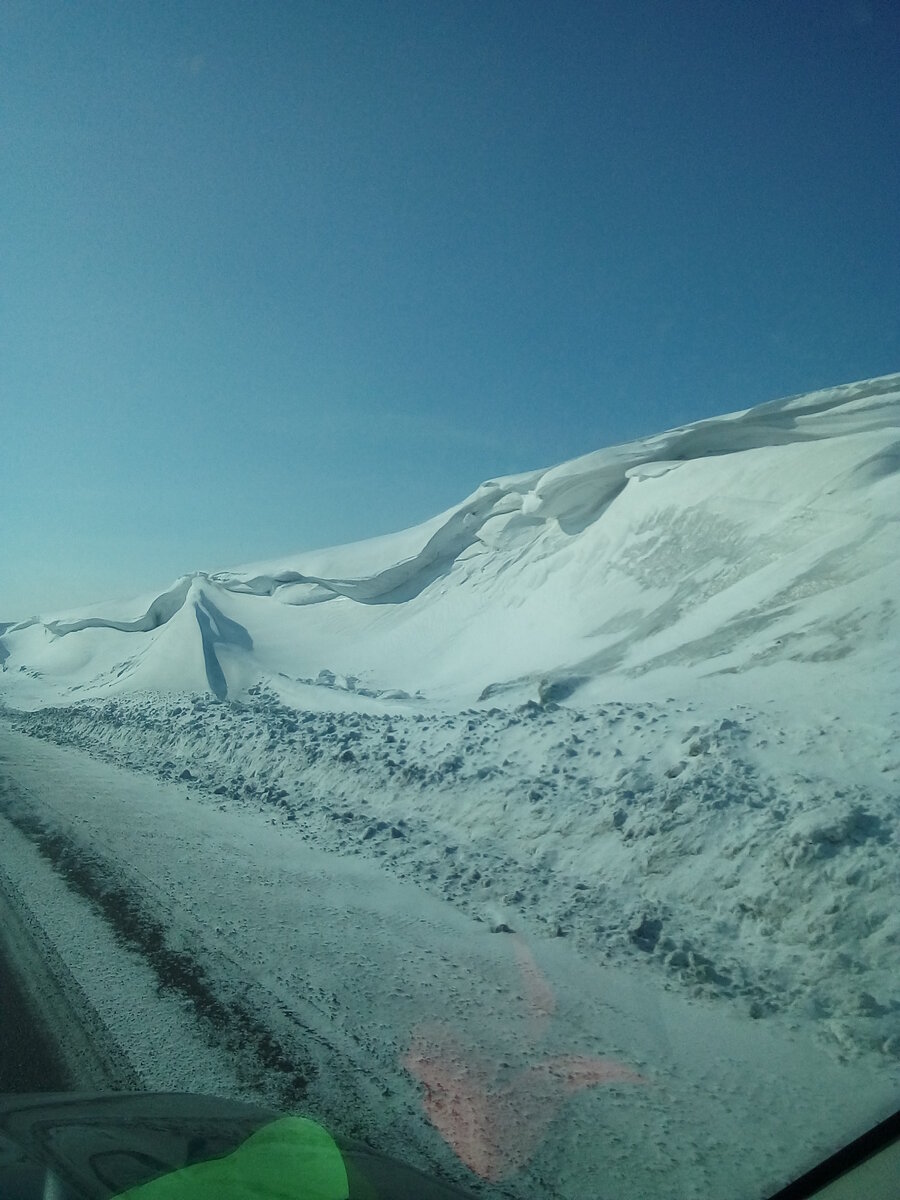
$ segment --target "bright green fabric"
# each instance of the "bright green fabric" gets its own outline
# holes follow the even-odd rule
[[[297,1117],[284,1117],[257,1131],[232,1153],[224,1157],[190,1165],[120,1194],[117,1200],[347,1200],[349,1193],[346,1171],[340,1151],[326,1130],[311,1120]]]

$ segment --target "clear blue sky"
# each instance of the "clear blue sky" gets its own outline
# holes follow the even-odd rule
[[[783,395],[900,369],[900,12],[894,0],[408,0],[146,0],[4,0],[0,13],[0,618],[137,592],[185,573],[388,532],[434,515],[491,476],[551,464],[611,443]]]

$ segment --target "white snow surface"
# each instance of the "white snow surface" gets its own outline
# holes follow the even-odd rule
[[[18,707],[40,706],[139,690],[210,691],[221,699],[240,696],[262,680],[289,701],[310,705],[310,687],[323,682],[382,697],[401,692],[454,707],[475,702],[485,688],[536,687],[541,680],[618,696],[623,685],[645,698],[665,698],[676,684],[695,693],[704,679],[739,672],[741,693],[754,686],[770,692],[772,664],[804,664],[815,669],[791,672],[791,683],[817,695],[839,673],[829,666],[849,656],[880,662],[879,676],[896,689],[898,675],[883,662],[883,647],[897,638],[897,516],[900,509],[900,375],[779,401],[589,455],[554,468],[485,482],[461,504],[421,526],[391,536],[227,572],[188,575],[154,596],[11,624],[2,635],[3,689]]]
[[[407,1158],[499,1197],[761,1196],[887,1112],[900,1091],[900,750],[900,617],[900,374],[774,402],[533,472],[486,482],[460,505],[402,534],[215,574],[201,571],[132,604],[103,605],[0,626],[2,826],[0,866],[88,976],[106,980],[92,998],[147,1086],[183,1086],[193,1070],[203,1089],[279,1098]],[[453,1106],[466,1108],[477,1151],[450,1130]],[[538,1136],[536,1107],[557,1116]],[[491,1115],[472,1109],[486,1088]],[[184,1005],[179,1035],[172,996]]]

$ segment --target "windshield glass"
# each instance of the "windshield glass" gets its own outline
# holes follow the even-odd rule
[[[0,596],[0,1093],[194,1093],[253,1105],[334,1147],[353,1144],[481,1197],[761,1200],[898,1108],[900,1064],[898,815],[900,404],[896,63],[897,12],[876,2],[773,5],[350,3],[79,6],[10,2],[0,16],[0,125],[6,243],[0,275],[5,527]],[[393,1167],[368,1188],[399,1188]]]

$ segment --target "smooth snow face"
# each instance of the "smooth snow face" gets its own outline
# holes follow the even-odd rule
[[[900,375],[779,401],[589,455],[554,468],[486,482],[462,504],[418,527],[384,538],[215,575],[197,573],[151,598],[8,627],[0,639],[4,688],[14,704],[28,707],[149,688],[236,697],[256,682],[267,682],[289,700],[317,689],[325,707],[338,696],[398,704],[410,696],[452,706],[515,687],[613,693],[630,682],[648,699],[705,679],[784,665],[815,667],[801,676],[814,691],[828,685],[834,663],[849,656],[884,661],[886,642],[897,640],[897,514],[900,510]]]

